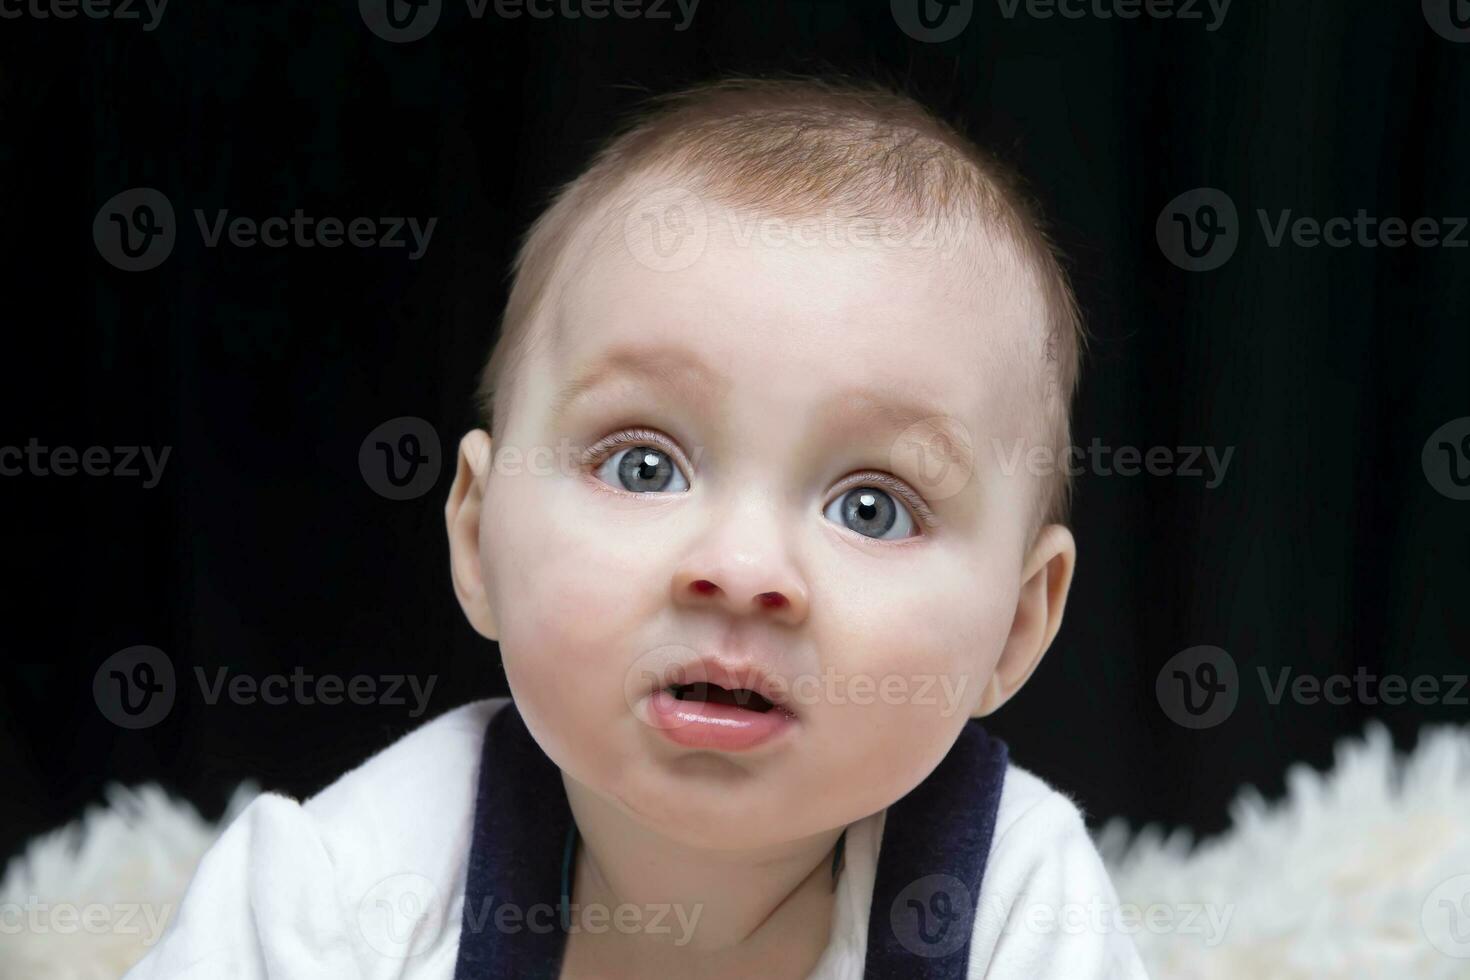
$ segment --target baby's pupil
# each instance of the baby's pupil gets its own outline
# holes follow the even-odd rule
[[[637,446],[625,453],[619,465],[619,477],[625,488],[633,492],[651,492],[664,489],[672,479],[673,467],[667,455],[656,448]]]
[[[895,504],[885,492],[869,487],[853,489],[845,497],[843,507],[843,518],[852,529],[869,536],[879,537],[894,525],[897,516]]]

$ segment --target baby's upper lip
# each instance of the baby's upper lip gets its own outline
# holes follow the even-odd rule
[[[744,689],[756,692],[777,707],[792,714],[789,693],[786,686],[757,662],[713,654],[672,665],[663,672],[657,691],[673,685],[688,685],[702,682],[719,685],[729,690]]]

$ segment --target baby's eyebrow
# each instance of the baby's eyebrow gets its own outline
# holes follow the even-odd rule
[[[683,402],[708,406],[727,396],[732,384],[729,378],[690,349],[669,345],[622,345],[610,349],[591,366],[559,389],[552,400],[551,417],[555,423],[582,397],[610,382],[627,379],[639,380],[654,388],[674,391]],[[912,393],[911,386],[892,379],[875,379],[841,388],[827,397],[820,410],[821,421],[834,430],[898,434],[925,420],[934,420],[937,430],[946,431],[956,423],[953,416]],[[968,468],[975,462],[965,442],[952,439],[925,439],[925,447],[942,452],[953,466]]]
[[[833,427],[848,431],[891,434],[896,437],[922,422],[931,423],[909,435],[923,445],[925,452],[940,452],[949,464],[965,471],[973,470],[974,460],[966,439],[949,438],[957,426],[964,429],[955,416],[910,393],[909,386],[896,381],[882,379],[854,385],[835,392],[826,403],[825,412]]]
[[[624,345],[612,348],[589,368],[560,388],[552,400],[551,419],[560,420],[576,401],[584,395],[609,382],[626,378],[640,380],[655,388],[674,390],[690,402],[707,403],[722,397],[729,391],[730,383],[726,376],[713,368],[691,350],[673,346]]]

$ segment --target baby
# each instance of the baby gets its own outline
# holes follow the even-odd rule
[[[505,320],[480,388],[487,426],[463,437],[446,511],[453,587],[473,628],[499,644],[512,696],[469,704],[425,725],[303,803],[266,793],[233,822],[202,861],[166,937],[127,977],[476,978],[1143,977],[1111,885],[1072,800],[1015,764],[979,723],[1023,686],[1058,632],[1075,562],[1065,474],[1005,465],[1014,447],[1064,449],[1082,331],[1067,277],[1020,194],[992,161],[910,99],[880,88],[814,81],[730,80],[670,96],[610,142],[534,224],[518,257]]]

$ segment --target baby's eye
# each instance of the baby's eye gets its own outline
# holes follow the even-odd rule
[[[907,508],[887,492],[872,486],[859,486],[846,491],[831,502],[824,513],[828,518],[865,536],[888,540],[900,539],[912,536],[915,529],[914,521]],[[888,535],[893,529],[900,533]]]
[[[665,491],[685,491],[689,489],[687,479],[666,451],[653,446],[639,444],[622,449],[609,456],[595,471],[598,478],[611,485],[632,493],[653,493]]]

